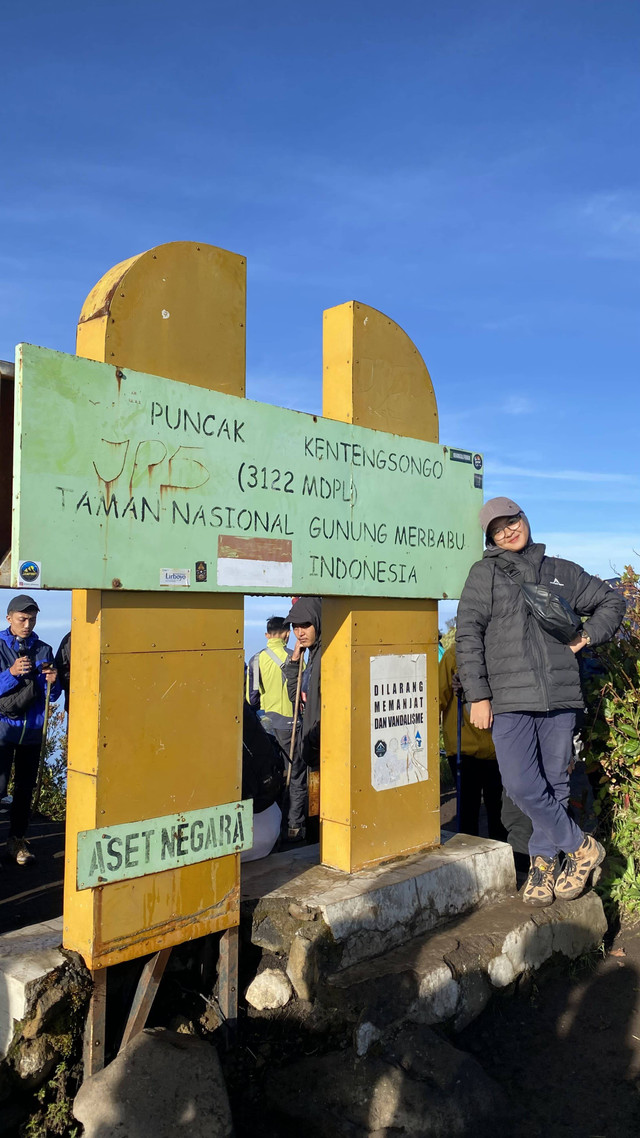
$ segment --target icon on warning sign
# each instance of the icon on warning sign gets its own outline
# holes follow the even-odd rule
[[[419,749],[422,747],[422,739],[421,735],[419,731],[416,731],[415,738],[416,747]]]
[[[374,751],[377,757],[379,758],[383,757],[386,753],[387,747],[386,743],[382,740],[378,740],[374,747]]]

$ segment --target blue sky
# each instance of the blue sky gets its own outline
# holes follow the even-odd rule
[[[107,6],[35,0],[19,14],[15,6],[0,17],[3,47],[2,174],[0,181],[0,358],[11,358],[20,339],[72,352],[77,315],[87,291],[111,264],[153,245],[176,239],[204,240],[248,256],[248,396],[313,412],[321,407],[322,309],[353,298],[381,309],[403,326],[425,357],[439,398],[442,441],[485,452],[487,497],[506,492],[526,507],[536,539],[603,576],[640,557],[640,481],[638,466],[640,197],[640,8],[626,0],[431,2],[276,3],[114,2]],[[54,641],[67,625],[68,597],[46,597],[40,626]],[[262,620],[274,607],[272,599],[252,603],[247,613],[248,649],[256,647]]]

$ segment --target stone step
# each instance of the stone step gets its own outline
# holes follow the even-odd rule
[[[402,944],[377,957],[334,972],[318,984],[317,996],[323,1002],[343,1007],[359,1018],[356,1033],[356,1050],[362,1055],[391,1028],[404,1022],[431,1025],[448,1022],[459,1032],[483,1010],[495,990],[506,988],[524,974],[535,971],[556,952],[571,960],[600,944],[608,926],[600,898],[591,890],[573,902],[559,901],[545,908],[527,908],[515,893],[489,906],[451,921],[447,926]]]
[[[63,917],[6,933],[0,936],[0,1059],[5,1055],[13,1039],[16,1026],[27,1014],[40,981],[51,972],[63,966],[66,962],[59,950],[62,939]]]
[[[318,852],[313,847],[287,852],[243,866],[242,897],[245,906],[253,906],[252,942],[268,951],[289,956],[289,964],[299,977],[307,968],[306,957],[314,954],[324,957],[324,963],[314,963],[312,968],[341,970],[382,953],[432,929],[458,915],[493,903],[515,889],[515,873],[511,848],[504,843],[462,835],[450,836],[445,845],[349,874],[317,864]],[[311,998],[304,985],[295,989],[302,998]]]

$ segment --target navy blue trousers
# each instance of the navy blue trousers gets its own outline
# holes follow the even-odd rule
[[[531,820],[533,829],[529,843],[530,857],[540,855],[550,860],[561,851],[572,852],[579,847],[585,835],[568,815],[569,789],[569,767],[573,752],[572,742],[576,717],[575,711],[561,711],[545,713],[510,712],[494,715],[492,734],[503,785],[508,796]]]

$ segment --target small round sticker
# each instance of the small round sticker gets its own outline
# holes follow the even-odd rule
[[[38,581],[40,574],[40,567],[35,561],[24,561],[19,567],[19,576],[25,583],[32,584]]]

